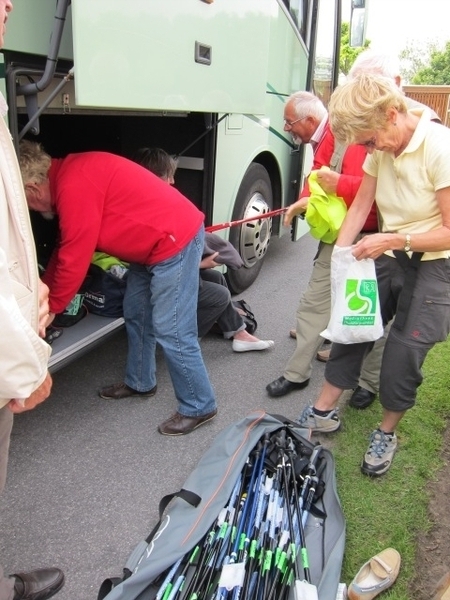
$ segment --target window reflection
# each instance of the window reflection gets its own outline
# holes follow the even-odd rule
[[[327,106],[331,95],[332,87],[334,63],[335,43],[335,16],[336,4],[335,0],[321,0],[319,3],[316,50],[313,74],[313,92],[321,99],[325,106]]]
[[[285,5],[289,11],[290,14],[303,39],[306,40],[306,34],[307,12],[308,0],[283,0]]]

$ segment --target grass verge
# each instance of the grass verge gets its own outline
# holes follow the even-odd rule
[[[381,420],[381,408],[378,400],[366,410],[358,411],[348,408],[341,409],[343,428],[333,441],[332,448],[336,463],[338,490],[347,524],[346,548],[341,580],[349,584],[364,562],[386,547],[394,547],[401,553],[402,565],[398,579],[394,586],[382,595],[387,600],[412,600],[408,587],[414,576],[417,534],[428,529],[431,525],[427,516],[428,494],[428,483],[432,481],[441,465],[440,453],[442,446],[442,437],[450,411],[450,339],[443,343],[436,345],[427,357],[424,367],[424,381],[419,390],[416,406],[405,415],[398,428],[398,449],[391,468],[386,475],[374,479],[361,475],[360,463],[368,444],[368,436]]]

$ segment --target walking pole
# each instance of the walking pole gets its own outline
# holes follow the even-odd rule
[[[238,506],[231,506],[231,500],[237,505],[240,502],[245,502],[245,498],[243,498],[246,474],[249,462],[247,458],[244,468],[235,485],[229,505],[229,514],[232,515],[232,523],[230,527],[229,540],[229,544],[231,543],[231,539],[238,517]],[[193,600],[198,597],[198,593],[201,589],[209,572],[207,566],[211,556],[211,551],[207,555],[206,551],[202,558],[201,564],[197,570],[195,576],[191,580],[184,596],[183,599]],[[235,495],[237,489],[240,491]]]
[[[254,485],[254,496],[249,520],[245,529],[247,533],[243,533],[243,542],[241,545],[237,561],[242,563],[245,567],[247,563],[248,553],[249,555],[248,549],[256,522],[256,515],[262,504],[264,497],[263,493],[261,493],[261,483],[264,471],[265,457],[267,448],[269,441],[269,437],[267,433],[264,438],[263,448],[261,453],[257,470],[258,475],[256,483]],[[239,600],[240,595],[246,584],[246,572],[242,585],[235,587],[233,591],[233,600]]]
[[[273,484],[273,478],[268,476],[266,471],[266,476],[261,492],[258,504],[258,507],[255,519],[255,525],[253,534],[253,538],[250,544],[249,556],[250,558],[247,569],[246,575],[246,579],[244,583],[244,591],[242,600],[252,599],[254,588],[256,584],[256,578],[258,575],[258,567],[254,565],[258,559],[257,557],[258,549],[261,555],[261,537],[265,530],[264,515],[267,519],[266,513]]]
[[[174,564],[168,573],[160,587],[156,595],[155,600],[162,600],[162,599],[167,588],[170,584],[172,580],[184,557],[183,556]]]
[[[204,600],[211,600],[212,596],[214,595],[218,580],[218,567],[221,563],[224,555],[232,528],[233,519],[235,511],[235,504],[240,486],[238,481],[232,494],[224,519],[221,529],[218,534],[216,542],[216,546],[210,560],[207,565],[209,571],[202,587],[204,588],[206,595]]]
[[[182,591],[186,578],[187,572],[190,566],[193,564],[200,549],[201,548],[197,545],[192,553],[190,557],[176,581],[170,593],[167,597],[167,600],[174,600],[178,594]],[[165,595],[163,598],[165,599]]]
[[[317,587],[311,583],[309,564],[304,527],[307,517],[304,519],[305,513],[301,514],[301,510],[308,495],[308,487],[311,483],[312,479],[316,474],[316,463],[322,450],[322,446],[318,443],[314,448],[309,461],[307,473],[304,479],[302,491],[300,497],[296,499],[297,517],[300,537],[301,555],[305,578],[304,582],[297,578],[295,580],[294,596],[295,600],[318,600],[318,594]],[[295,471],[292,467],[292,475],[294,479],[294,490],[297,492]]]
[[[205,232],[212,232],[224,229],[243,224],[248,222],[270,218],[283,214],[287,211],[287,207],[285,208],[277,209],[260,214],[260,215],[228,222],[223,223],[209,226],[205,227]]]
[[[245,487],[247,473],[250,466],[250,455],[247,459],[243,472],[242,479],[242,483],[240,495],[241,500],[240,502],[241,510],[239,514],[237,510],[235,511],[231,535],[228,538],[228,542],[226,548],[226,554],[224,553],[225,545],[222,550],[217,564],[221,570],[230,563],[233,564],[237,557],[242,528],[245,520],[252,491],[256,469],[253,468],[247,490]],[[216,599],[225,598],[229,591],[224,587],[218,587],[215,597]],[[256,457],[258,460],[260,445],[255,450]]]
[[[291,475],[294,497],[294,504],[296,511],[300,543],[300,552],[305,580],[310,583],[311,579],[309,567],[309,563],[304,530],[300,508],[300,502],[297,487],[297,481],[293,464],[293,450],[292,447],[289,453],[291,468]],[[295,579],[299,579],[298,566]],[[294,562],[297,565],[297,561]]]
[[[269,579],[273,565],[272,564],[274,557],[274,552],[276,548],[276,533],[278,521],[278,509],[281,485],[282,467],[279,461],[277,462],[274,486],[274,504],[270,522],[269,535],[270,542],[269,545],[269,549],[265,552],[263,564],[263,581],[264,579],[262,599],[266,600],[269,592]],[[275,441],[275,445],[279,447],[282,446],[286,433],[284,428]]]
[[[279,453],[279,463],[278,467],[282,468],[282,473],[284,494],[286,501],[286,508],[289,531],[288,529],[291,550],[294,560],[294,566],[296,579],[299,579],[299,574],[297,562],[295,559],[296,554],[295,543],[295,537],[290,502],[288,502],[289,494],[288,479],[286,470],[285,453],[283,448],[280,448]],[[268,596],[266,600],[271,600],[274,594],[284,570],[287,553],[282,551],[275,562],[276,570]]]
[[[302,519],[303,525],[304,528],[308,519],[311,509],[317,489],[320,482],[320,477],[326,465],[325,461],[322,461],[318,467],[315,474],[310,479],[310,485],[308,493],[306,498],[305,505],[303,511],[303,517]]]

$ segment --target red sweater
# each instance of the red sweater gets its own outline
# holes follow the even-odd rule
[[[361,183],[363,175],[362,165],[366,156],[366,152],[363,146],[359,145],[350,145],[345,152],[337,187],[336,195],[343,198],[348,208],[353,201]],[[316,149],[314,153],[313,165],[312,170],[318,170],[323,166],[329,166],[334,150],[334,137],[330,128],[329,123],[327,123],[325,133]],[[378,223],[376,205],[374,203],[368,217],[363,230],[365,232],[373,232],[378,230]],[[300,196],[305,197],[310,195],[308,183],[307,180]]]
[[[86,276],[94,251],[99,250],[117,257],[123,261],[151,265],[165,260],[179,253],[194,237],[203,223],[204,215],[190,201],[174,188],[143,167],[122,157],[103,152],[88,152],[68,155],[65,159],[53,159],[49,173],[50,191],[53,210],[59,217],[60,237],[59,243],[52,256],[43,278],[50,289],[50,311],[56,313],[62,312],[77,292]]]

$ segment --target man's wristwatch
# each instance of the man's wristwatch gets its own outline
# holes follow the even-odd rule
[[[403,248],[405,252],[409,252],[411,249],[411,238],[410,234],[406,234],[405,239],[406,237],[405,241],[404,248]]]

